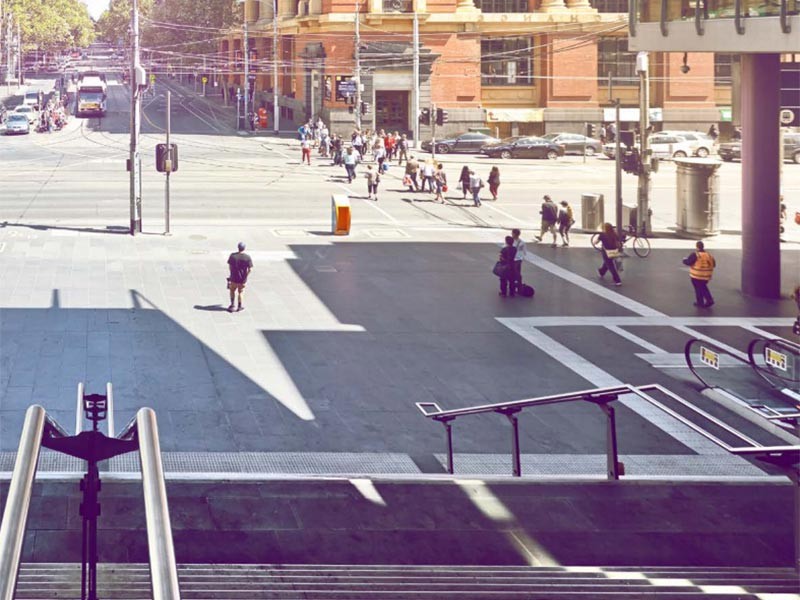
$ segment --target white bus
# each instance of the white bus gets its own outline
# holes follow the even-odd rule
[[[96,76],[89,76],[83,75],[79,80],[77,87],[76,112],[76,116],[80,117],[87,116],[97,116],[101,117],[105,115],[107,99],[107,86],[104,78]]]

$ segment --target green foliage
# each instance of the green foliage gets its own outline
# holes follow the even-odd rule
[[[220,36],[230,27],[241,23],[243,7],[230,0],[171,0],[160,3],[154,8],[150,20],[146,21],[143,30],[143,44],[152,48],[162,48],[182,53],[212,53],[216,51]]]
[[[104,41],[113,44],[126,45],[129,39],[129,35],[131,16],[131,0],[111,0],[108,9],[103,12],[96,23],[97,36]],[[144,30],[140,21],[149,15],[153,9],[154,0],[139,0],[140,30]]]
[[[94,40],[94,25],[89,15],[87,6],[79,0],[7,0],[7,10],[13,13],[15,21],[19,22],[24,50],[29,50],[37,47],[41,50],[49,51],[72,46],[85,47]]]

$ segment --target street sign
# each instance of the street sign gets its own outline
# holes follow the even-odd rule
[[[780,123],[784,125],[788,125],[793,122],[795,117],[793,111],[789,109],[782,109],[780,112]]]
[[[701,345],[700,352],[700,358],[701,362],[715,369],[719,370],[719,354]]]
[[[344,96],[350,96],[355,95],[356,91],[356,83],[353,79],[340,81],[338,87],[338,89],[340,94]]]
[[[783,371],[787,371],[787,363],[788,359],[787,355],[776,351],[770,348],[765,348],[765,361],[767,364]]]
[[[151,72],[149,80],[150,80],[151,85],[152,84],[156,82],[156,75],[152,73]]]

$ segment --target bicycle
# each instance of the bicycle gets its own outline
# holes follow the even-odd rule
[[[633,252],[640,258],[645,258],[649,256],[651,249],[650,242],[644,233],[640,235],[633,226],[629,226],[625,235],[623,235],[621,242],[621,249],[623,256],[625,253],[625,244],[632,239]],[[595,232],[591,238],[591,243],[594,249],[601,250],[602,245],[600,241],[600,232]]]

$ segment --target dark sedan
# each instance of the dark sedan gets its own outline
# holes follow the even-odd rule
[[[783,145],[784,161],[792,161],[797,164],[800,164],[800,134],[792,133],[783,133]],[[741,141],[736,141],[720,144],[718,150],[718,154],[721,159],[727,162],[735,160],[741,160]]]
[[[564,155],[565,149],[563,145],[555,144],[539,137],[516,137],[509,138],[499,143],[486,146],[480,152],[490,157],[506,159],[511,158],[540,158],[555,159]]]
[[[444,154],[451,153],[479,153],[485,145],[499,142],[498,139],[479,132],[468,132],[451,139],[436,140],[436,153]],[[432,141],[422,141],[421,147],[422,151],[431,152]]]
[[[721,159],[728,162],[741,159],[741,142],[737,141],[735,142],[723,143],[719,145],[718,154]]]
[[[594,139],[580,134],[568,133],[553,133],[542,136],[542,138],[558,145],[563,145],[565,149],[565,154],[571,154],[591,156],[602,152],[602,144],[600,140]]]

